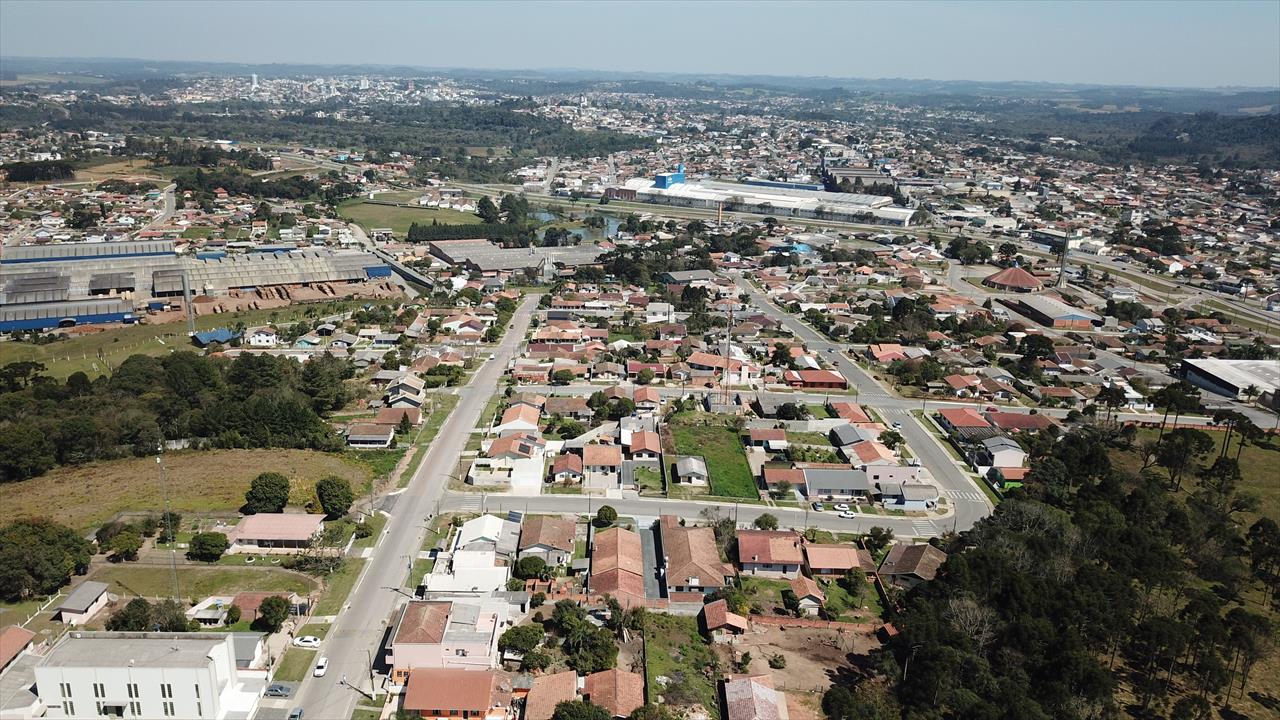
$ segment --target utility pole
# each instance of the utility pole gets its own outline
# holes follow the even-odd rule
[[[180,602],[181,598],[179,580],[176,561],[176,530],[173,526],[173,517],[170,511],[168,486],[161,456],[157,454],[156,459],[159,469],[162,488],[164,512],[164,517],[168,526],[168,533],[170,537],[171,563],[174,584],[175,600]]]

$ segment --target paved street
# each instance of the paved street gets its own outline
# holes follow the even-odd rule
[[[469,383],[459,390],[459,403],[432,443],[410,483],[397,502],[397,506],[344,608],[339,615],[319,653],[331,661],[325,678],[307,677],[296,696],[296,705],[304,707],[306,719],[341,720],[350,717],[358,696],[356,691],[341,684],[342,677],[366,692],[370,682],[367,658],[375,655],[394,605],[404,597],[400,592],[425,535],[425,517],[439,511],[439,502],[457,458],[463,450],[469,434],[499,382],[502,373],[521,346],[538,298],[530,295],[519,307],[492,359],[482,364]]]

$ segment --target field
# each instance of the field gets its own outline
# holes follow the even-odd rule
[[[152,170],[150,161],[131,158],[102,158],[102,162],[91,162],[77,169],[75,173],[75,179],[79,181],[94,182],[117,178],[141,181],[150,180],[161,188],[167,183]]]
[[[647,616],[644,632],[646,647],[646,685],[650,688],[651,702],[657,702],[657,694],[662,693],[665,704],[684,706],[700,704],[713,716],[717,716],[717,691],[713,680],[716,657],[699,631],[697,618],[651,613]],[[666,678],[665,686],[657,680],[660,676]]]
[[[73,336],[51,343],[38,345],[26,342],[0,342],[0,366],[17,361],[35,361],[45,365],[49,376],[63,378],[77,371],[83,371],[92,378],[107,373],[129,356],[135,354],[158,356],[178,350],[195,350],[186,335],[187,327],[185,322],[158,324],[141,324],[129,326],[103,326],[102,331]],[[195,322],[197,331],[235,325],[239,321],[251,326],[269,322],[292,322],[307,318],[316,318],[355,308],[365,303],[378,301],[350,300],[229,313],[198,315]]]
[[[431,225],[433,220],[441,224],[451,225],[480,223],[480,219],[474,214],[445,209],[402,207],[374,204],[358,200],[345,203],[339,206],[338,211],[343,218],[357,223],[366,229],[375,228],[390,228],[398,235],[405,235],[412,223]]]
[[[305,596],[315,590],[315,583],[303,575],[276,568],[243,568],[216,566],[209,567],[187,565],[178,567],[180,593],[183,597],[202,598],[212,595],[229,595],[244,591],[286,591]],[[144,565],[123,563],[98,567],[89,574],[89,579],[109,583],[112,593],[152,598],[173,596],[173,577],[171,568],[163,565]]]
[[[326,581],[326,589],[323,597],[315,604],[314,615],[330,615],[337,614],[342,607],[355,584],[365,563],[363,559],[346,558],[337,571],[327,576]]]
[[[147,457],[106,461],[80,466],[61,466],[38,478],[0,485],[0,507],[5,508],[5,517],[45,516],[79,530],[92,529],[121,511],[148,511],[158,513],[163,509],[163,491],[155,459]],[[170,508],[184,514],[207,512],[232,513],[243,504],[243,495],[253,477],[268,471],[279,472],[296,481],[295,497],[309,496],[312,482],[330,474],[348,478],[354,487],[363,487],[369,476],[364,469],[344,461],[341,456],[311,450],[261,450],[175,451],[164,456]]]
[[[758,498],[759,493],[746,458],[740,436],[733,428],[723,424],[718,416],[702,413],[676,415],[670,424],[671,433],[677,453],[684,455],[701,455],[705,460],[710,478],[711,491],[713,495],[727,497]]]

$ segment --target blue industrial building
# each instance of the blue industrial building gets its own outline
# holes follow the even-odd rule
[[[685,171],[685,165],[682,163],[677,166],[676,172],[662,173],[655,176],[654,188],[665,189],[677,184],[681,184],[686,182]]]
[[[60,327],[72,327],[83,324],[123,322],[130,323],[136,321],[130,303],[123,300],[122,299],[85,300],[21,305],[8,305],[0,309],[0,332],[43,330]]]

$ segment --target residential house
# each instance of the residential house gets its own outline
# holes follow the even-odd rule
[[[453,668],[417,668],[410,673],[406,691],[401,697],[401,710],[428,720],[452,720],[457,717],[475,720],[510,720],[514,717],[511,705],[511,685],[507,674],[494,670],[469,670]]]
[[[573,701],[578,699],[579,677],[574,669],[543,675],[534,678],[524,703],[523,720],[551,720],[559,703]]]
[[[789,446],[786,431],[780,428],[751,428],[748,432],[749,446],[761,448],[771,452],[780,452],[786,450]]]
[[[740,530],[737,535],[738,553],[738,563],[743,573],[768,577],[793,578],[799,573],[804,561],[800,536],[793,531]]]
[[[786,696],[775,689],[770,675],[732,675],[724,679],[722,686],[724,720],[787,720]]]
[[[499,422],[490,429],[493,434],[503,435],[518,433],[533,433],[538,432],[541,415],[539,408],[523,403],[516,403],[505,410]]]
[[[859,570],[865,573],[875,572],[876,566],[869,552],[854,545],[805,543],[803,547],[805,558],[805,569],[811,577],[832,579],[842,577],[853,570]]]
[[[350,426],[347,431],[347,445],[352,448],[365,449],[384,449],[389,448],[394,440],[398,424],[386,424],[358,423]]]
[[[722,561],[713,530],[709,527],[688,527],[681,525],[679,519],[670,515],[661,515],[659,523],[659,539],[663,555],[663,577],[668,593],[681,592],[710,593],[725,587],[735,574],[731,565]]]
[[[645,704],[645,676],[616,668],[612,668],[587,675],[584,680],[582,693],[585,699],[593,705],[603,708],[613,719],[626,719],[638,708]]]
[[[411,600],[403,605],[395,621],[390,641],[387,661],[391,668],[392,684],[404,686],[415,668],[457,668],[471,670],[492,668],[497,662],[499,637],[508,625],[509,605],[505,599],[475,598],[464,600],[442,601],[425,601]]]
[[[576,522],[573,516],[534,515],[525,517],[522,523],[517,558],[539,557],[550,566],[567,565],[573,557],[575,548]]]
[[[842,390],[847,388],[848,384],[846,379],[838,373],[828,370],[813,369],[815,370],[788,370],[783,373],[783,381],[793,387],[811,390]]]
[[[701,486],[708,485],[709,477],[705,461],[700,457],[691,456],[680,458],[675,465],[675,482]]]
[[[726,600],[719,599],[702,606],[700,617],[703,629],[714,642],[725,642],[748,631],[750,626],[747,618],[729,611]]]
[[[616,481],[619,472],[623,461],[621,447],[614,445],[606,445],[592,444],[582,447],[583,465],[585,473],[595,473],[603,475]]]
[[[658,460],[661,453],[660,438],[656,432],[646,431],[638,431],[630,433],[628,450],[632,460]]]
[[[401,408],[381,408],[373,421],[373,424],[398,427],[403,420],[407,417],[409,424],[416,427],[422,423],[422,414],[420,409],[412,407],[405,407]]]
[[[920,583],[933,580],[947,557],[943,551],[929,544],[917,544],[911,545],[896,542],[891,548],[879,568],[879,576],[886,581],[908,589]]]
[[[868,478],[867,473],[861,470],[843,467],[816,467],[814,468],[802,468],[808,497],[812,499],[823,499],[835,501],[859,498],[869,500],[875,491]]]
[[[633,531],[616,526],[596,533],[593,538],[591,558],[591,570],[588,585],[591,594],[596,596],[611,595],[623,603],[641,601],[646,597],[643,575],[644,567],[640,536]]]
[[[582,457],[574,453],[563,453],[557,456],[552,464],[551,475],[552,482],[564,484],[571,483],[581,483],[584,478]]]
[[[799,575],[790,581],[790,588],[798,599],[800,612],[812,616],[817,616],[820,610],[825,603],[825,593],[814,580],[804,575]]]
[[[323,530],[324,514],[276,513],[259,513],[245,517],[226,533],[229,544],[228,553],[287,553],[310,546]]]

